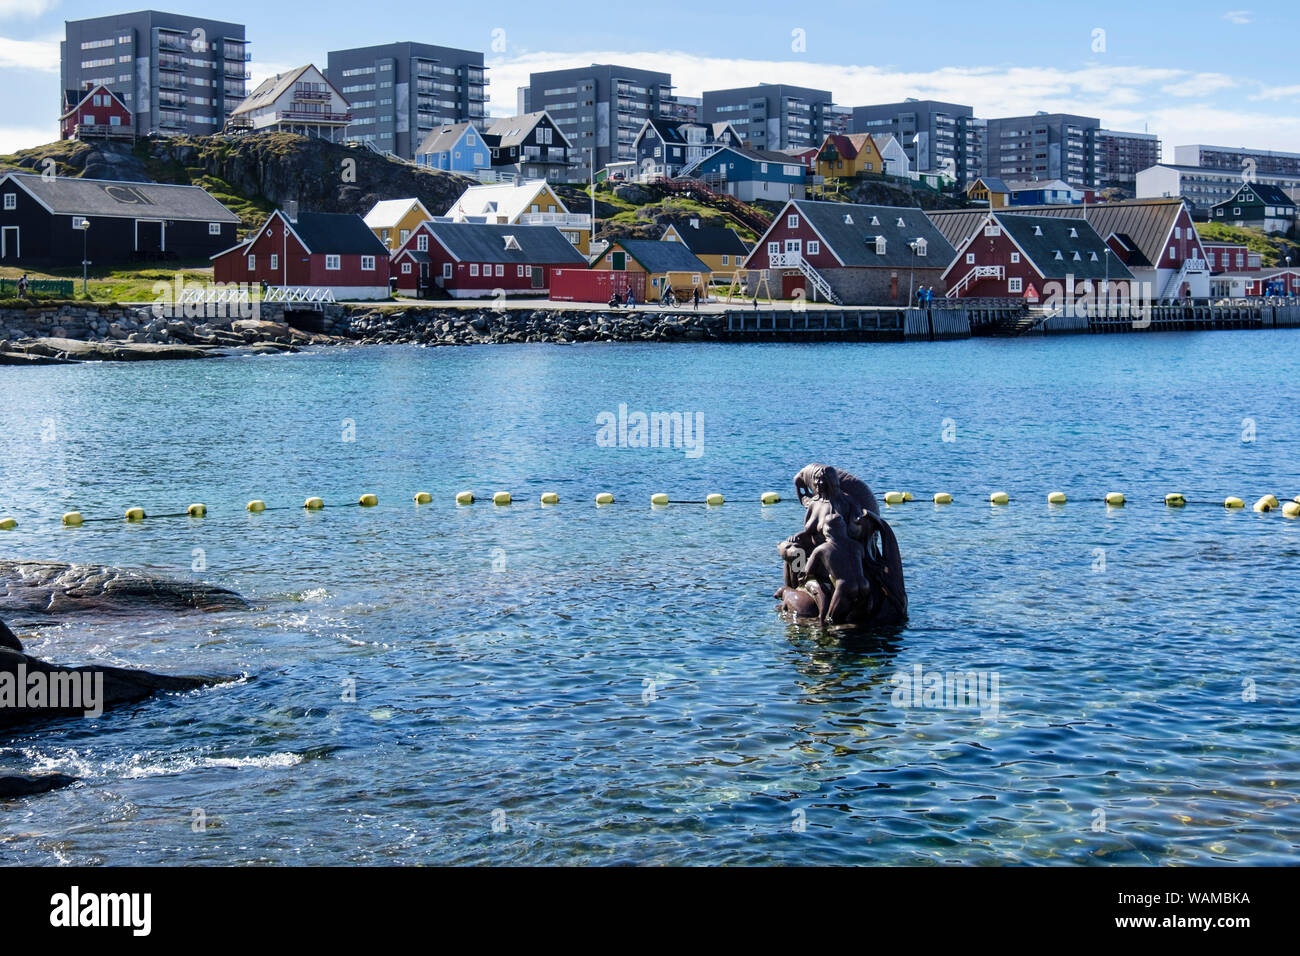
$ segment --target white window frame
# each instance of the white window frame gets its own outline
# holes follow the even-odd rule
[[[1008,280],[1008,293],[1023,293],[1022,281],[1021,277],[1010,277]]]
[[[247,255],[247,269],[253,272],[256,268],[256,254],[251,253]]]
[[[450,279],[453,275],[453,267],[451,262],[444,262],[442,273],[444,279]]]
[[[208,232],[209,235],[220,235],[221,231],[221,224],[214,222],[209,223]]]
[[[797,214],[789,214],[787,220],[787,228],[796,229],[799,227],[799,218]]]
[[[976,258],[975,253],[967,253],[965,259],[966,264],[975,264]]]
[[[806,251],[808,256],[815,256],[820,254],[820,244],[818,240],[809,240],[807,244]]]
[[[361,256],[361,267],[362,271],[374,271],[376,267],[376,256]]]
[[[3,209],[6,211],[16,210],[17,196],[16,192],[8,192],[4,194],[3,201]]]
[[[419,252],[428,252],[428,234],[422,234],[417,237],[417,243],[416,247]]]
[[[271,254],[270,257],[269,266],[271,270],[275,270],[279,268],[279,258],[278,254]]]
[[[495,265],[495,277],[504,277],[504,265],[500,263]]]
[[[325,257],[325,269],[328,271],[341,271],[341,256],[337,254],[327,254]]]
[[[469,263],[470,275],[472,277],[478,277],[479,273],[479,268],[478,263]]]
[[[1021,262],[1021,254],[1018,252],[1010,252],[1010,263],[1017,264]]]
[[[401,268],[402,274],[407,275],[411,274],[412,268],[412,264],[409,262],[403,262]]]

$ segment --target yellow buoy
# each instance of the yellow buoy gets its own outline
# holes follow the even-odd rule
[[[708,494],[706,498],[706,504],[710,506],[720,506],[725,503],[725,499],[723,495],[719,493]]]
[[[323,499],[319,497],[310,497],[305,500],[303,507],[308,510],[319,510],[323,509],[324,505]]]
[[[1282,512],[1285,517],[1292,518],[1300,517],[1300,502],[1293,501],[1289,501],[1282,504]]]
[[[416,504],[428,504],[432,502],[432,495],[427,492],[416,492],[413,499]]]
[[[1242,509],[1246,506],[1244,500],[1238,497],[1233,496],[1227,498],[1224,504],[1227,509]]]
[[[195,503],[188,506],[187,510],[187,514],[191,517],[197,518],[206,516],[206,506],[201,503]]]
[[[1058,505],[1067,503],[1067,496],[1064,492],[1056,491],[1048,494],[1048,504]]]
[[[1279,503],[1275,496],[1269,494],[1259,499],[1255,504],[1253,508],[1254,512],[1263,513],[1270,512],[1278,508]]]
[[[669,504],[669,496],[665,493],[656,493],[651,496],[651,504],[654,506],[665,506]]]
[[[938,505],[952,504],[953,499],[951,494],[944,492],[939,492],[934,495],[933,498],[934,503]]]
[[[66,526],[80,526],[83,522],[83,518],[80,512],[74,511],[65,513],[62,517],[62,523]]]
[[[15,528],[17,523],[15,519],[11,517],[7,517],[3,518],[0,518],[0,530],[9,530]]]
[[[469,505],[473,503],[475,499],[473,493],[469,491],[462,491],[457,493],[455,501],[459,505]]]
[[[559,503],[559,498],[558,493],[552,492],[548,492],[541,495],[541,504],[546,505],[554,505]]]
[[[1105,497],[1105,501],[1108,506],[1117,507],[1121,507],[1126,503],[1126,499],[1123,493],[1117,492],[1110,492]]]
[[[136,522],[144,520],[146,516],[144,509],[137,507],[133,507],[126,510],[125,517],[126,521]]]
[[[914,500],[914,495],[910,492],[903,492],[903,500],[906,502],[910,502]]]
[[[265,502],[259,499],[256,499],[249,502],[246,507],[247,510],[252,513],[259,513],[265,510]]]
[[[763,505],[770,505],[778,503],[781,501],[780,495],[778,493],[769,491],[762,494],[760,500]]]
[[[500,506],[509,505],[512,503],[512,495],[508,492],[503,491],[493,494],[493,503]]]
[[[615,500],[612,494],[612,493],[604,492],[597,494],[595,501],[597,505],[605,505],[612,504]]]
[[[362,494],[358,500],[358,504],[363,507],[374,507],[379,503],[376,495],[369,493]]]
[[[885,492],[884,499],[885,503],[889,505],[898,505],[904,503],[906,499],[902,492],[894,491]]]
[[[1168,507],[1178,508],[1186,506],[1186,501],[1185,496],[1179,493],[1168,493],[1165,498],[1165,502]]]
[[[1005,492],[998,491],[991,494],[989,500],[994,505],[1005,505],[1009,503],[1009,495]]]

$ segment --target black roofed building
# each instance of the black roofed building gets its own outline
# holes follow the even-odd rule
[[[1279,186],[1262,183],[1243,183],[1233,196],[1212,206],[1210,213],[1210,222],[1240,227],[1257,228],[1269,233],[1286,233],[1296,224],[1297,204]]]
[[[780,211],[745,263],[750,272],[750,291],[762,270],[767,270],[772,295],[789,299],[801,294],[810,299],[857,305],[907,305],[919,287],[932,288],[937,296],[944,294],[943,275],[955,255],[952,247],[920,207],[877,206],[793,199]]]
[[[433,220],[421,223],[393,257],[393,268],[398,288],[427,295],[435,288],[455,298],[489,297],[501,291],[508,295],[545,295],[550,287],[552,274],[557,268],[584,269],[588,263],[580,251],[555,226]]]
[[[750,250],[749,246],[734,230],[724,227],[711,227],[701,226],[698,219],[693,219],[681,228],[670,223],[660,240],[681,242],[713,272],[733,271],[741,267]]]
[[[1030,301],[1073,299],[1088,287],[1098,291],[1108,289],[1119,298],[1132,295],[1133,274],[1086,220],[1020,215],[999,211],[984,214],[982,221],[957,250],[957,255],[943,276],[949,298],[1023,298]]]
[[[0,177],[0,264],[25,267],[80,265],[84,254],[95,266],[147,260],[206,258],[236,242],[239,218],[200,187],[43,176],[25,173],[7,173]]]
[[[543,110],[516,116],[495,119],[482,138],[491,149],[491,167],[499,174],[511,175],[524,179],[545,179],[552,182],[566,182],[575,163],[570,155],[571,144],[547,112]]]
[[[591,269],[621,272],[640,273],[646,276],[646,296],[656,300],[662,296],[666,288],[672,288],[679,297],[690,296],[694,289],[699,289],[702,296],[707,293],[711,272],[708,266],[683,243],[635,239],[614,239],[609,246],[591,265]]]

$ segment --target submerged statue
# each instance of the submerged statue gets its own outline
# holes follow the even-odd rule
[[[907,602],[900,552],[891,527],[880,517],[878,503],[866,483],[851,474],[830,466],[810,463],[795,476],[794,483],[800,503],[806,507],[804,529],[777,545],[784,564],[784,584],[775,595],[785,607],[799,617],[817,617],[820,623],[845,624],[869,627],[899,625],[907,620]]]

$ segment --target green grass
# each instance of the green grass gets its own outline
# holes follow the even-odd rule
[[[1201,239],[1213,242],[1225,242],[1246,245],[1250,251],[1260,253],[1263,267],[1283,266],[1288,255],[1293,265],[1300,265],[1300,244],[1280,236],[1269,234],[1257,229],[1236,227],[1220,223],[1196,223],[1196,229]]]
[[[81,271],[79,267],[52,269],[42,272],[0,266],[0,276],[13,279],[25,273],[32,279],[76,279],[78,300],[103,304],[127,302],[152,302],[158,298],[158,291],[155,287],[162,282],[173,288],[177,275],[181,276],[184,282],[206,285],[214,281],[211,265],[205,261],[200,263],[144,264],[137,268],[93,268],[89,270],[88,299],[81,299]],[[48,303],[36,299],[43,305]]]

